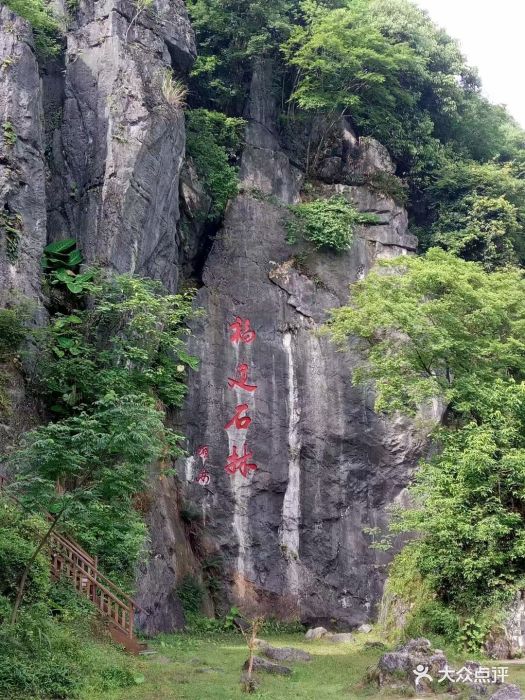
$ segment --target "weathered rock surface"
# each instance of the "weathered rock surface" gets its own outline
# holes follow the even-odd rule
[[[332,643],[337,644],[341,644],[350,643],[356,640],[353,635],[349,633],[336,633],[334,634],[329,634],[324,637]]]
[[[306,632],[305,637],[308,640],[317,640],[322,638],[328,634],[328,631],[323,627],[318,627],[310,629]]]
[[[380,688],[401,692],[415,691],[419,694],[437,694],[449,693],[453,696],[469,697],[473,700],[480,698],[492,698],[498,700],[517,700],[522,697],[521,690],[516,685],[496,683],[481,678],[490,678],[490,670],[475,661],[466,661],[461,669],[452,669],[442,651],[433,648],[429,639],[420,638],[411,640],[394,651],[383,654],[378,663],[377,668],[367,672],[367,682],[376,685]]]
[[[258,672],[263,672],[275,675],[289,676],[293,672],[290,668],[286,666],[278,664],[258,656],[253,656],[253,671]],[[243,666],[243,670],[247,670],[249,667],[249,658]]]
[[[137,14],[137,5],[129,0],[81,0],[67,37],[66,64],[60,127],[54,130],[49,195],[49,229],[52,238],[76,236],[88,260],[109,266],[120,272],[132,272],[159,278],[171,289],[177,288],[180,266],[178,225],[179,217],[179,176],[185,152],[184,115],[180,105],[171,103],[163,86],[169,70],[173,69],[175,78],[183,76],[191,66],[195,53],[193,34],[182,0],[155,0],[152,6]]]
[[[262,640],[258,640],[259,642],[257,646],[261,653],[268,658],[274,661],[307,662],[311,660],[312,658],[311,654],[303,650],[291,647],[275,647]]]
[[[46,216],[42,94],[31,29],[28,24],[2,4],[0,10],[0,308],[29,301],[31,314],[36,323],[44,322],[45,314],[41,308],[40,257],[46,242]],[[5,454],[15,442],[18,436],[39,421],[37,406],[27,395],[20,363],[12,358],[0,368],[0,454]]]
[[[273,120],[274,109],[265,66],[254,77],[249,113],[248,146],[242,161],[243,192],[229,205],[222,231],[217,236],[203,271],[203,285],[196,302],[206,310],[206,318],[196,324],[189,350],[202,358],[201,370],[191,376],[187,403],[182,418],[192,455],[177,466],[186,487],[186,497],[198,504],[206,518],[208,556],[220,555],[225,564],[225,582],[229,600],[257,604],[262,611],[279,609],[321,625],[334,618],[345,629],[371,620],[382,591],[386,565],[392,555],[371,550],[363,527],[387,527],[387,506],[402,497],[424,439],[404,419],[387,420],[373,412],[373,395],[351,383],[352,370],[361,362],[357,346],[341,353],[315,332],[329,310],[348,301],[348,285],[363,276],[379,258],[415,250],[416,239],[407,232],[406,214],[387,198],[380,198],[364,188],[344,189],[345,195],[366,203],[365,209],[381,211],[382,224],[359,229],[351,251],[341,254],[305,252],[306,270],[292,259],[295,252],[285,241],[286,204],[297,199],[300,180],[280,149]],[[241,456],[245,447],[257,469],[245,477],[225,472],[225,465],[235,446]],[[252,344],[231,344],[229,327],[238,317],[249,321],[257,336]],[[228,380],[237,377],[239,364],[248,365],[248,383],[258,387],[255,392],[228,389]],[[224,428],[241,404],[252,421],[248,430]],[[203,463],[196,450],[207,445],[210,484],[204,489],[195,481]]]
[[[0,307],[13,298],[13,293],[26,297],[34,301],[40,299],[40,256],[46,241],[46,215],[42,94],[31,29],[26,22],[2,5],[0,9]]]
[[[491,700],[522,700],[523,696],[521,690],[517,685],[511,684],[505,684],[498,688],[495,693],[490,696]]]
[[[342,353],[316,332],[331,309],[347,302],[349,283],[363,277],[379,258],[414,252],[417,240],[408,233],[406,212],[387,196],[348,182],[380,172],[393,173],[387,151],[371,140],[353,145],[350,131],[343,133],[337,174],[321,186],[325,195],[342,194],[364,211],[378,215],[377,225],[358,228],[352,249],[342,254],[314,253],[303,245],[293,249],[285,242],[286,205],[298,201],[304,176],[280,146],[270,63],[261,64],[254,72],[241,174],[242,193],[229,205],[223,226],[209,254],[204,230],[180,231],[179,190],[188,216],[209,204],[188,162],[180,181],[185,147],[184,115],[179,105],[171,104],[163,87],[169,68],[177,77],[186,75],[196,52],[183,0],[155,0],[152,7],[137,14],[133,0],[80,0],[67,33],[65,63],[44,76],[48,165],[47,194],[44,179],[40,82],[27,26],[2,7],[0,11],[0,107],[16,133],[16,142],[9,144],[9,130],[3,129],[0,158],[0,212],[24,227],[16,263],[6,262],[6,237],[0,241],[0,295],[13,288],[38,298],[38,260],[45,241],[47,195],[48,240],[75,236],[88,261],[162,280],[170,290],[178,289],[181,272],[206,257],[197,303],[207,315],[196,323],[189,351],[202,359],[201,371],[190,375],[187,405],[178,420],[189,441],[190,456],[178,463],[179,479],[155,480],[150,509],[151,556],[138,573],[139,622],[147,632],[168,631],[184,623],[175,587],[186,572],[199,577],[198,562],[179,514],[182,499],[200,509],[204,535],[199,545],[199,557],[220,557],[224,563],[224,603],[241,602],[267,613],[348,629],[372,619],[391,555],[370,549],[365,527],[386,528],[388,505],[401,500],[425,438],[406,420],[375,415],[371,391],[351,384],[352,373],[362,360],[355,344]],[[234,447],[258,467],[247,475],[226,473],[225,467]],[[230,343],[230,326],[238,316],[258,334],[252,344]],[[223,429],[240,405],[253,421],[248,429]],[[248,382],[258,386],[254,393],[227,387],[245,362]],[[204,466],[212,479],[204,488],[195,479]],[[16,24],[16,34],[4,31],[6,21]],[[2,58],[13,54],[17,60],[8,66]],[[196,452],[206,445],[206,459]]]

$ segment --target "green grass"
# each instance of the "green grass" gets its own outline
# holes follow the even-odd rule
[[[240,634],[199,636],[188,634],[162,636],[149,644],[158,653],[154,656],[135,660],[135,672],[144,676],[144,683],[135,687],[98,693],[92,691],[82,696],[82,700],[240,700],[247,697],[240,689],[240,669],[248,654]],[[289,635],[264,635],[265,639],[276,646],[292,645],[310,652],[314,658],[311,662],[293,664],[293,675],[288,678],[260,675],[260,689],[250,697],[269,700],[312,700],[312,698],[357,700],[380,697],[384,700],[393,700],[400,696],[381,694],[374,688],[362,688],[360,684],[367,668],[376,664],[382,652],[376,649],[365,649],[365,642],[375,640],[372,635],[357,635],[354,643],[339,645],[321,641],[306,642],[303,634]],[[525,666],[510,666],[510,680],[525,689]],[[449,655],[450,662],[461,664],[471,656]],[[500,662],[489,661],[486,665],[495,666]]]

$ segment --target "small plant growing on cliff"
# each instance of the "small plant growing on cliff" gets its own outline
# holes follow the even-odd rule
[[[15,13],[29,22],[33,30],[38,58],[45,58],[56,56],[60,50],[60,43],[62,32],[59,20],[57,18],[44,0],[3,0],[3,4],[10,8]]]
[[[377,223],[377,216],[359,213],[353,205],[341,196],[334,196],[328,199],[316,199],[312,201],[290,206],[289,209],[291,216],[286,223],[287,237],[287,242],[292,245],[303,239],[310,241],[318,249],[329,249],[337,252],[341,252],[351,247],[356,226],[360,224],[372,224]]]
[[[45,273],[48,274],[52,285],[64,285],[70,293],[77,295],[85,293],[92,290],[95,271],[90,270],[80,273],[79,270],[80,265],[83,261],[83,256],[80,250],[78,250],[75,239],[70,238],[52,243],[45,247],[41,263]]]
[[[6,257],[11,264],[15,264],[18,258],[19,245],[22,229],[22,217],[17,213],[13,212],[5,205],[3,210],[0,213],[0,229],[3,233],[5,240]]]
[[[175,78],[172,70],[169,69],[165,71],[162,83],[162,91],[165,98],[169,105],[176,109],[184,109],[186,106],[186,101],[188,93],[188,89],[183,82]]]
[[[187,153],[193,160],[198,176],[211,200],[208,219],[212,221],[219,221],[229,200],[237,194],[238,188],[238,173],[237,162],[242,143],[242,136],[245,124],[244,119],[229,117],[222,113],[204,109],[196,109],[187,111]]]
[[[5,121],[2,125],[3,139],[6,144],[10,146],[14,146],[17,141],[17,135],[14,128],[13,124],[9,121]]]

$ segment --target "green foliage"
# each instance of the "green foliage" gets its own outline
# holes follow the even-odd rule
[[[364,111],[390,110],[395,111],[401,105],[412,104],[415,98],[402,84],[402,78],[408,75],[414,81],[422,67],[422,62],[406,42],[399,42],[395,45],[384,36],[373,20],[373,15],[368,10],[369,3],[358,0],[339,8],[331,9],[314,2],[304,3],[305,24],[296,26],[285,48],[285,54],[289,63],[297,69],[300,79],[292,96],[303,109],[330,112],[360,114]]]
[[[512,269],[488,273],[478,264],[465,262],[442,250],[432,249],[422,258],[403,258],[383,263],[383,273],[374,272],[353,287],[350,305],[334,311],[328,330],[339,343],[354,334],[366,341],[363,347],[367,362],[354,377],[359,381],[375,381],[377,410],[415,413],[420,405],[437,398],[447,406],[447,427],[436,429],[435,439],[440,451],[421,465],[412,488],[414,508],[394,512],[393,532],[418,532],[421,536],[414,545],[418,572],[428,582],[438,599],[459,613],[472,613],[504,600],[521,584],[525,565],[525,485],[523,467],[525,460],[525,280],[521,271]]]
[[[54,242],[45,247],[41,263],[42,267],[45,272],[56,271],[65,269],[75,271],[83,261],[82,253],[77,248],[75,239],[71,238]]]
[[[361,135],[375,137],[386,146],[396,162],[398,178],[366,183],[408,205],[414,225],[425,247],[440,245],[470,260],[480,260],[489,270],[515,260],[525,261],[524,171],[525,155],[525,133],[501,106],[492,105],[484,98],[477,72],[466,63],[457,42],[431,21],[429,15],[407,0],[279,0],[268,5],[260,0],[190,0],[189,9],[196,30],[199,56],[193,75],[192,96],[197,105],[217,107],[228,114],[243,115],[254,64],[270,59],[280,116],[295,156],[304,149],[307,170],[314,172],[320,156],[339,136],[341,117],[348,117]],[[475,200],[476,213],[469,217],[471,195],[495,201]],[[446,183],[451,177],[462,186],[454,193]],[[485,186],[473,182],[486,177]]]
[[[44,271],[48,276],[52,285],[60,285],[64,287],[73,295],[81,295],[94,290],[94,282],[96,275],[96,271],[92,269],[81,273],[79,270],[84,258],[81,252],[77,247],[75,239],[70,238],[52,243],[46,246],[41,261],[41,265]]]
[[[108,691],[135,685],[135,675],[126,659],[118,657],[108,644],[95,643],[90,640],[89,618],[83,618],[77,615],[73,621],[64,621],[60,615],[53,615],[47,603],[42,602],[24,609],[16,626],[6,623],[0,626],[0,685],[4,700],[52,700],[72,700],[78,697],[89,680],[90,685],[102,691]]]
[[[454,410],[470,416],[480,398],[478,388],[494,385],[497,380],[518,382],[522,368],[525,281],[520,270],[510,270],[488,274],[480,265],[465,262],[451,254],[433,248],[421,257],[407,257],[381,262],[382,271],[374,271],[364,280],[353,285],[350,305],[334,311],[328,329],[335,340],[344,343],[350,334],[366,339],[369,364],[356,374],[358,381],[374,380],[376,391],[376,410],[398,410],[415,412],[421,403],[437,396],[454,405]]]
[[[186,575],[178,585],[176,591],[185,612],[186,613],[199,613],[201,609],[204,596],[204,589],[201,583],[192,575]]]
[[[221,218],[229,200],[237,194],[238,186],[238,169],[236,165],[240,149],[245,122],[241,119],[229,117],[222,113],[203,109],[195,109],[187,112],[187,151],[195,166],[198,176],[211,200],[211,204],[208,216],[210,220],[215,221]]]
[[[6,257],[11,264],[15,264],[18,258],[20,241],[22,230],[22,219],[20,215],[4,207],[0,214],[0,229],[5,237],[6,245]]]
[[[16,144],[18,138],[12,122],[8,121],[4,121],[2,125],[3,139],[6,144],[12,147]]]
[[[177,446],[179,438],[164,427],[162,413],[155,408],[154,400],[142,395],[127,395],[119,397],[108,393],[104,398],[93,403],[88,410],[77,411],[73,416],[35,429],[25,434],[22,446],[10,456],[11,466],[16,470],[18,490],[25,504],[35,510],[46,510],[54,514],[62,514],[65,521],[82,542],[90,541],[91,553],[100,556],[102,566],[107,573],[119,576],[130,575],[139,554],[143,539],[131,550],[130,545],[133,541],[130,533],[141,527],[140,515],[133,510],[133,495],[145,488],[148,466],[157,459],[180,452]],[[119,556],[116,572],[111,569],[114,559],[104,560],[104,553],[115,543],[119,546],[112,556]],[[102,539],[96,540],[95,533],[100,534],[105,524],[107,528]],[[67,487],[63,493],[56,490],[57,482]],[[91,537],[85,537],[86,528],[90,530]]]
[[[516,207],[509,202],[503,196],[496,198],[483,197],[478,195],[468,195],[458,202],[454,209],[450,209],[440,217],[439,224],[440,231],[434,236],[434,241],[465,259],[482,262],[486,268],[490,270],[515,262],[512,240],[519,231]]]
[[[250,81],[253,61],[276,54],[282,41],[288,36],[291,29],[290,14],[296,11],[298,3],[294,0],[275,0],[271,4],[260,0],[189,0],[187,5],[197,37],[199,47],[197,60],[192,74],[196,93],[204,107],[211,105],[230,114],[241,115]]]
[[[472,618],[467,618],[458,632],[458,640],[461,646],[471,653],[481,653],[484,647],[484,643],[489,631],[489,627],[478,619]]]
[[[16,587],[26,564],[34,550],[39,537],[45,529],[45,521],[39,517],[26,514],[18,507],[4,498],[0,498],[0,595],[4,599],[13,601],[16,594]],[[46,555],[40,554],[29,571],[26,601],[31,602],[42,600],[48,592],[50,583],[49,565]]]
[[[429,199],[439,204],[434,209],[434,221],[430,229],[430,243],[441,245],[456,252],[464,258],[481,262],[490,270],[516,260],[525,260],[525,181],[522,168],[516,163],[479,163],[449,159],[443,162],[435,178],[428,182],[426,191]]]
[[[180,406],[185,393],[185,369],[196,366],[196,359],[186,354],[185,343],[188,332],[185,321],[192,314],[190,294],[168,295],[158,282],[122,276],[104,280],[95,288],[88,308],[67,316],[57,315],[46,328],[34,332],[40,351],[33,381],[41,394],[61,419],[26,433],[21,447],[9,457],[17,475],[17,488],[26,504],[32,508],[59,514],[90,552],[99,556],[102,569],[125,584],[132,575],[134,566],[144,546],[145,526],[134,506],[134,495],[145,490],[149,465],[159,460],[163,466],[180,453],[182,437],[164,426],[164,413],[158,399],[171,406]],[[66,489],[61,493],[56,490],[57,482]]]
[[[0,362],[4,362],[12,358],[17,352],[21,344],[26,337],[28,332],[24,325],[26,318],[26,311],[23,307],[19,306],[15,308],[10,308],[0,309]]]
[[[293,244],[302,239],[308,240],[318,249],[329,249],[340,252],[351,247],[355,227],[360,224],[370,224],[377,223],[377,218],[372,215],[362,214],[357,211],[355,207],[342,196],[334,196],[328,199],[318,199],[288,207],[292,215],[286,222],[288,244]]]
[[[102,281],[93,292],[91,307],[67,316],[57,315],[49,327],[38,334],[38,341],[43,350],[42,358],[38,366],[38,378],[43,393],[57,410],[62,411],[92,403],[112,390],[119,395],[142,393],[159,396],[167,406],[180,406],[185,396],[186,368],[197,369],[197,360],[186,352],[186,340],[189,332],[185,321],[192,316],[192,292],[175,295],[166,294],[160,283],[124,275]]]
[[[43,59],[55,56],[59,53],[62,30],[59,22],[48,5],[44,0],[4,0],[4,4],[17,14],[28,21],[32,27],[38,54]]]

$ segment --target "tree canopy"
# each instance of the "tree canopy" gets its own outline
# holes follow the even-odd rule
[[[412,487],[413,507],[397,513],[394,531],[421,533],[413,548],[417,570],[428,581],[439,599],[459,612],[472,613],[502,599],[521,585],[525,570],[525,280],[522,270],[510,269],[489,273],[479,263],[466,262],[441,249],[431,249],[423,256],[390,260],[353,287],[349,306],[334,310],[326,329],[336,342],[344,344],[349,336],[361,338],[365,361],[354,380],[374,383],[377,411],[414,413],[428,401],[439,399],[447,409],[444,426],[437,428],[434,437],[437,455],[421,464]]]

